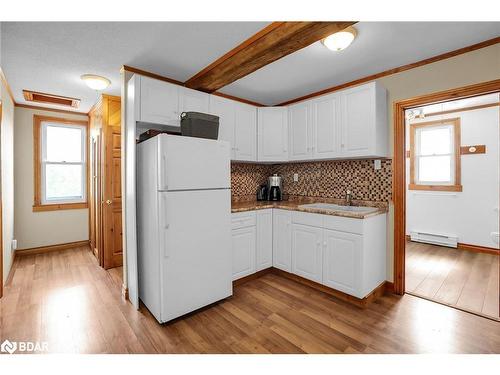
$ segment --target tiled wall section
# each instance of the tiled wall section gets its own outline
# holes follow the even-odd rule
[[[345,160],[343,161],[332,161],[297,163],[292,163],[272,165],[244,164],[232,163],[232,189],[233,199],[238,199],[255,194],[259,185],[266,182],[269,175],[276,173],[283,177],[283,193],[287,195],[341,199],[345,198],[345,193],[348,188],[353,192],[352,199],[379,202],[387,202],[391,199],[392,179],[392,160],[381,160],[382,168],[379,170],[374,170],[374,160]],[[299,182],[293,182],[293,173],[299,173]]]

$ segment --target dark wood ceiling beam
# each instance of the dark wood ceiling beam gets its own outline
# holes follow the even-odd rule
[[[271,63],[277,60],[312,44],[331,34],[346,28],[357,22],[274,22],[208,66],[185,82],[185,86],[191,88],[211,93]]]

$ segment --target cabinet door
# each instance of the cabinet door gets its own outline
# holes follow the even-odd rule
[[[292,229],[292,273],[296,274],[313,281],[320,283],[322,282],[322,229],[298,224],[293,224]]]
[[[361,276],[360,272],[361,266],[362,237],[359,235],[331,230],[324,230],[323,273],[323,284],[359,298],[364,298],[361,294]]]
[[[284,271],[291,272],[291,211],[275,209],[273,212],[273,266]]]
[[[230,142],[231,148],[231,159],[235,158],[234,152],[235,147],[234,142],[235,112],[234,104],[231,100],[220,97],[214,95],[210,95],[209,108],[209,113],[215,115],[219,117],[219,130],[218,139]]]
[[[375,154],[374,146],[375,142],[375,125],[376,121],[375,104],[375,85],[365,85],[344,91],[341,95],[342,107],[342,135],[341,152],[342,156],[366,156]]]
[[[310,124],[311,120],[311,108],[310,103],[303,103],[292,106],[290,106],[288,110],[289,122],[289,160],[306,160],[310,158],[312,149],[310,139],[311,128]]]
[[[209,94],[202,92],[182,87],[180,87],[179,98],[179,112],[186,112],[191,111],[205,113],[209,113]]]
[[[258,109],[258,161],[288,161],[288,124],[287,107],[263,107]]]
[[[257,147],[256,142],[257,134],[257,130],[256,107],[242,103],[234,102],[235,113],[234,138],[234,148],[235,160],[246,161],[257,161]]]
[[[251,274],[255,272],[256,235],[256,230],[255,226],[232,230],[232,234],[233,270],[232,274],[234,280],[238,279]]]
[[[256,261],[256,271],[272,267],[273,259],[272,255],[273,247],[273,220],[272,209],[267,209],[265,210],[260,210],[256,212],[257,218],[257,238]]]
[[[140,121],[175,126],[180,126],[179,99],[179,86],[165,82],[150,78],[140,76]]]
[[[314,100],[312,107],[313,138],[312,147],[313,159],[322,159],[331,158],[339,156],[340,136],[340,112],[339,97],[337,94],[333,94]]]

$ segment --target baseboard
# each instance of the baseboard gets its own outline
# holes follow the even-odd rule
[[[458,242],[457,249],[464,250],[479,253],[485,253],[495,255],[500,255],[500,249],[496,249],[494,248],[476,245],[467,244]],[[411,241],[411,237],[408,235],[406,235],[406,241]],[[438,245],[433,245],[436,246],[440,246]]]
[[[269,268],[264,269],[252,274],[233,281],[233,287],[241,285],[247,282],[261,277],[267,274],[272,272],[273,268],[269,266]]]
[[[122,296],[125,300],[129,300],[129,295],[128,288],[124,285],[126,284],[122,284],[122,291],[121,289]]]
[[[386,293],[390,293],[395,294],[394,283],[389,281],[385,281],[385,291]]]
[[[337,290],[299,276],[273,267],[271,268],[271,272],[278,275],[295,281],[307,286],[311,287],[315,289],[352,304],[362,308],[365,308],[378,298],[386,293],[386,281],[383,282],[378,286],[369,294],[365,297],[361,299]]]
[[[79,241],[67,243],[53,245],[37,247],[32,248],[20,249],[16,250],[15,253],[16,256],[21,256],[32,255],[50,252],[58,251],[86,246],[89,246],[89,240]]]

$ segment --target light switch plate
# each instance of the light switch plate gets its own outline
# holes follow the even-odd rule
[[[298,182],[299,177],[298,174],[299,173],[294,173],[293,176],[293,180],[294,182]]]
[[[374,169],[376,170],[380,170],[381,168],[381,160],[377,160],[379,159],[375,160],[374,161]]]

